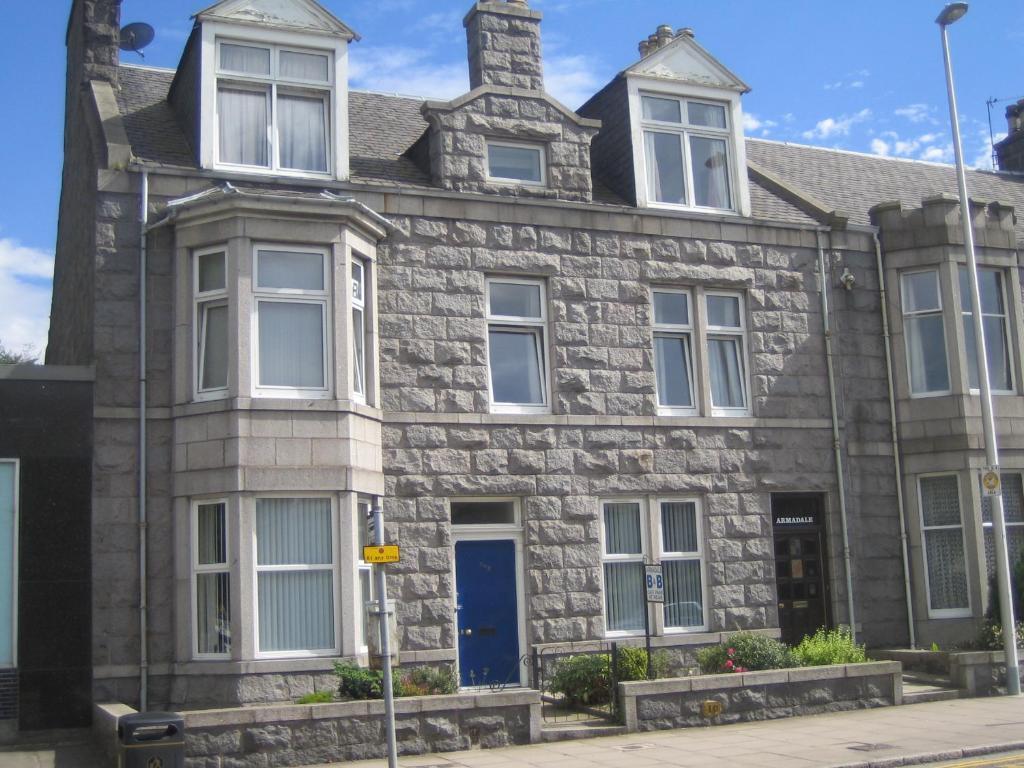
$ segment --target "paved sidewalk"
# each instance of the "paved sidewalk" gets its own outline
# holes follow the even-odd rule
[[[803,768],[831,766],[884,768],[956,759],[992,753],[1024,749],[1024,697],[995,697],[982,699],[967,699],[713,727],[653,732],[497,749],[404,757],[398,760],[403,768],[635,768],[706,768],[713,766],[772,768]],[[381,768],[387,761],[378,760],[344,764],[351,768]]]

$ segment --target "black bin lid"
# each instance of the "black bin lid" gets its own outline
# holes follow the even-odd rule
[[[122,744],[141,744],[158,742],[162,744],[184,742],[184,717],[178,713],[162,712],[146,712],[121,716],[118,720],[118,736]]]

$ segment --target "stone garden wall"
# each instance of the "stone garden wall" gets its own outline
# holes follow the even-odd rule
[[[897,662],[872,662],[863,664],[799,668],[671,679],[648,682],[619,683],[620,706],[627,727],[630,732],[724,724],[902,704],[902,666]],[[721,703],[721,714],[704,716],[704,702]]]

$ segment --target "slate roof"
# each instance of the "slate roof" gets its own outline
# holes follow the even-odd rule
[[[870,224],[868,210],[880,202],[900,200],[906,209],[918,207],[923,199],[940,193],[959,194],[954,166],[892,158],[749,138],[746,143],[748,158],[791,184],[850,217],[850,223]],[[1015,207],[1017,214],[1017,238],[1024,241],[1024,174],[969,170],[966,175],[969,193],[973,199],[1001,202]]]
[[[899,199],[908,207],[917,207],[922,199],[942,192],[957,193],[954,168],[947,166],[755,139],[746,139],[748,159],[825,204],[848,215],[852,224],[869,224],[868,209],[880,202]],[[349,97],[351,178],[352,182],[426,189],[433,187],[428,174],[404,154],[426,132],[427,124],[420,113],[421,99],[351,90]],[[196,168],[194,154],[166,99],[174,71],[122,64],[117,99],[134,156],[145,162]],[[1022,212],[1017,225],[1018,237],[1024,241],[1024,174],[969,171],[968,185],[973,197],[1007,203]],[[812,225],[817,221],[752,178],[750,182],[752,214],[757,219]],[[625,206],[627,202],[600,183],[595,183],[594,202]]]

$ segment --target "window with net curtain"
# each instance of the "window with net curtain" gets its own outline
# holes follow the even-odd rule
[[[256,502],[256,539],[257,647],[260,654],[299,654],[326,655],[337,651],[334,589],[336,566],[332,504],[330,498],[258,498]]]
[[[655,536],[649,539],[645,532],[648,521],[642,504],[637,501],[607,501],[602,504],[604,596],[606,631],[613,633],[641,632],[644,628],[644,561],[661,562],[665,586],[665,601],[662,607],[666,631],[704,628],[702,544],[700,529],[699,509],[696,501],[664,499],[654,502],[652,525]]]
[[[1001,483],[1008,555],[1011,570],[1024,559],[1024,487],[1021,474],[1017,472],[1001,472]],[[992,498],[982,494],[982,519],[987,573],[990,578],[995,574],[995,556],[992,505]]]
[[[331,127],[330,118],[333,93],[333,72],[332,53],[290,50],[282,47],[220,41],[218,45],[217,107],[218,159],[221,164],[287,171],[327,173],[329,168]]]
[[[1013,390],[1012,369],[1008,341],[1006,304],[1002,270],[982,268],[977,271],[983,334],[985,339],[987,366],[991,390],[999,392],[1009,392]],[[977,361],[977,349],[969,281],[968,269],[962,266],[958,268],[960,301],[965,345],[965,356],[968,367],[970,389],[980,389],[980,382]]]
[[[934,617],[951,617],[969,615],[970,608],[968,582],[958,477],[951,474],[936,476],[920,477],[919,482],[922,529],[929,598],[929,613]]]
[[[644,154],[648,199],[654,203],[724,210],[733,210],[729,147],[731,136],[726,105],[703,102],[663,95],[643,94],[641,98]]]
[[[200,656],[229,656],[231,648],[231,612],[227,517],[227,504],[222,501],[196,504],[194,510],[194,549],[193,558],[196,632],[196,654]]]
[[[904,333],[911,390],[913,394],[940,394],[949,392],[950,388],[939,275],[938,269],[901,274],[901,293]]]
[[[256,388],[266,394],[288,394],[294,392],[326,393],[328,385],[327,371],[328,327],[330,286],[327,253],[321,250],[281,250],[257,246],[255,259],[254,300],[256,316]]]

